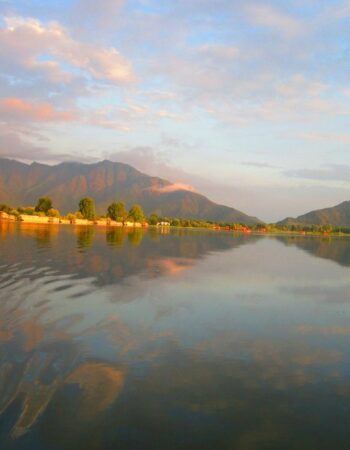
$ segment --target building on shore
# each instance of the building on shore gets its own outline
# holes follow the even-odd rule
[[[157,223],[157,227],[169,227],[171,226],[170,222],[166,221],[162,221]]]

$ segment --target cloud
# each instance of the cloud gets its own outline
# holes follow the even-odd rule
[[[300,138],[308,141],[319,142],[328,142],[346,144],[350,142],[350,134],[348,133],[335,133],[313,132],[309,132],[307,133],[303,133],[299,135]]]
[[[159,126],[160,122],[164,120],[170,120],[179,122],[183,120],[183,116],[169,110],[164,109],[160,109],[155,106],[126,100],[122,106],[106,105],[102,108],[90,111],[86,111],[86,121],[89,125],[112,129],[113,130],[128,132],[139,125],[144,126]]]
[[[50,103],[34,103],[26,101],[20,98],[7,98],[0,100],[0,118],[6,122],[19,121],[48,122],[71,121],[75,119],[75,115],[71,112],[56,110]]]
[[[280,169],[281,167],[267,163],[263,163],[250,161],[246,161],[239,163],[244,166],[257,168],[266,169]]]
[[[76,7],[74,8],[73,17],[75,24],[80,20],[81,22],[78,26],[83,26],[90,25],[90,27],[94,26],[94,32],[96,32],[96,26],[106,32],[106,29],[116,25],[120,17],[120,13],[125,3],[125,0],[100,0],[97,9],[95,0],[78,0]]]
[[[304,26],[301,21],[277,9],[270,5],[257,3],[248,5],[246,9],[249,18],[256,24],[276,31],[280,34],[290,37],[298,37],[304,30]]]
[[[318,97],[322,94],[327,90],[328,86],[327,84],[316,79],[307,79],[304,75],[300,73],[292,74],[285,82],[276,84],[276,93],[284,97],[294,98],[299,97],[302,92],[304,96],[311,97]]]
[[[18,159],[27,161],[40,160],[58,160],[63,157],[68,155],[55,155],[51,154],[47,148],[41,146],[37,146],[25,141],[18,136],[18,134],[12,132],[8,133],[4,132],[0,133],[0,157]]]
[[[150,175],[161,177],[173,181],[177,180],[183,183],[187,184],[184,178],[184,172],[172,164],[171,159],[168,152],[147,146],[127,146],[120,150],[113,152],[105,152],[103,155],[104,158],[114,161],[121,162],[131,165],[141,171]]]
[[[318,334],[326,336],[346,336],[350,335],[350,327],[348,326],[337,326],[339,325],[331,326],[322,326],[309,324],[305,324],[297,327],[297,329],[298,333],[305,334]]]
[[[173,184],[161,187],[155,187],[151,189],[160,193],[169,193],[179,191],[185,191],[196,192],[195,188],[193,186],[182,183],[175,183]]]
[[[8,17],[4,19],[5,25],[0,31],[0,62],[4,69],[9,66],[24,68],[28,71],[45,73],[53,80],[60,82],[66,82],[75,77],[73,70],[68,69],[67,65],[97,80],[107,81],[115,84],[122,85],[133,83],[135,78],[131,64],[115,47],[104,47],[80,41],[71,37],[69,33],[63,26],[56,22],[50,22],[46,25],[34,18]]]
[[[322,168],[308,169],[298,169],[286,171],[285,175],[289,177],[296,178],[315,180],[340,181],[350,182],[350,165],[343,165],[329,164]]]
[[[209,62],[209,61],[215,64],[219,61],[223,62],[226,61],[232,61],[237,59],[240,55],[240,49],[236,46],[220,44],[207,44],[200,46],[197,50],[201,56]]]
[[[50,142],[46,142],[46,146],[34,144],[22,137],[20,133],[12,132],[8,132],[6,126],[4,127],[0,127],[0,157],[12,159],[17,159],[26,162],[30,162],[37,161],[49,163],[55,163],[63,161],[69,161],[76,160],[76,156],[68,153],[58,152],[52,151]],[[86,156],[83,156],[79,158],[82,162],[91,162],[90,158]],[[39,136],[35,136],[36,140],[40,140],[40,134]]]

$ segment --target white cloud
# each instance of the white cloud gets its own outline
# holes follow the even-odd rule
[[[303,133],[299,135],[300,138],[308,141],[319,142],[330,142],[336,144],[346,144],[350,143],[350,134],[348,133],[330,133],[320,132],[316,131],[318,132],[311,132]]]
[[[305,169],[297,169],[286,171],[285,174],[293,178],[297,178],[315,180],[320,180],[337,182],[341,181],[343,182],[350,183],[350,165],[328,164],[323,167],[319,168]]]

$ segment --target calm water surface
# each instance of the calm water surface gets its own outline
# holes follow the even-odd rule
[[[246,450],[255,449],[337,450],[350,448],[350,239],[330,238],[244,236],[202,231],[147,232],[64,227],[3,224],[0,228],[0,448],[8,450],[147,449],[163,450],[174,449]]]

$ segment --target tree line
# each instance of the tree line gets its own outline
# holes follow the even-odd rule
[[[5,204],[0,204],[0,210],[16,216],[22,214],[55,217],[62,217],[58,209],[53,208],[53,203],[51,197],[42,197],[39,198],[35,207],[18,207],[16,210]],[[106,217],[116,221],[123,222],[127,220],[131,220],[135,222],[145,222],[145,215],[141,206],[137,204],[135,204],[128,210],[123,202],[113,202],[107,208]],[[94,220],[98,217],[96,213],[95,200],[89,197],[85,197],[80,200],[78,206],[78,210],[74,213],[70,213],[66,215],[67,218],[72,219],[76,218],[81,219]]]
[[[165,222],[175,227],[208,228],[217,228],[235,231],[251,231],[272,233],[277,232],[289,232],[323,234],[350,234],[350,227],[337,227],[330,225],[281,225],[260,223],[249,227],[242,223],[222,222],[216,222],[203,220],[180,218],[169,218],[152,213],[147,219],[142,208],[139,204],[134,204],[128,211],[123,201],[113,202],[107,207],[105,216],[97,216],[96,212],[95,201],[89,197],[85,197],[80,200],[78,204],[78,210],[74,213],[69,213],[64,217],[70,220],[79,219],[96,220],[94,219],[106,217],[118,222],[132,221],[142,223],[146,221],[151,225],[156,225],[161,222]],[[12,215],[17,216],[22,214],[54,217],[61,218],[59,210],[54,208],[52,200],[49,196],[39,198],[35,207],[18,207],[16,210],[5,204],[0,204],[0,210]]]

